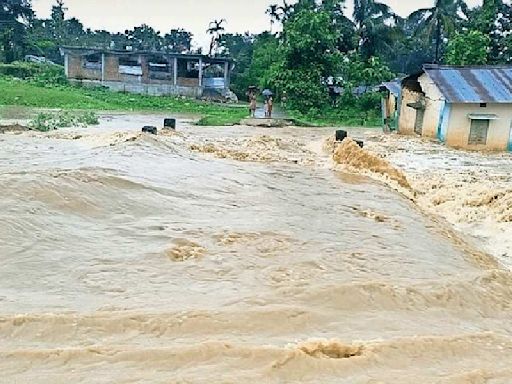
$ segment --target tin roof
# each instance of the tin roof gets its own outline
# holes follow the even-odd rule
[[[433,65],[425,65],[424,70],[437,86],[446,99],[450,103],[512,103],[512,66],[491,66],[469,67],[443,66]]]
[[[396,81],[387,82],[383,82],[380,86],[381,88],[385,88],[386,89],[390,92],[396,96],[400,96],[401,92],[401,81],[399,80],[394,80]]]
[[[141,55],[145,56],[150,55],[159,55],[173,58],[176,57],[184,59],[195,60],[202,59],[208,62],[233,62],[233,58],[221,57],[212,57],[200,54],[187,54],[159,51],[143,51],[115,50],[99,48],[76,47],[68,46],[62,46],[60,49],[61,55],[72,54],[74,55],[85,56],[93,54],[107,54],[117,56],[130,56]]]

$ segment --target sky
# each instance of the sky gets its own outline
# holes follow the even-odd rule
[[[209,22],[215,19],[227,19],[226,32],[231,33],[242,33],[248,31],[252,33],[259,33],[270,28],[270,21],[265,12],[269,5],[280,1],[273,0],[126,0],[65,0],[65,4],[68,9],[67,17],[76,17],[83,23],[86,28],[108,30],[112,32],[122,32],[145,23],[158,30],[163,34],[174,28],[183,28],[194,33],[194,45],[206,47],[208,43],[208,37],[206,32]],[[391,6],[395,12],[404,17],[416,9],[433,6],[434,0],[380,0]],[[34,10],[41,19],[49,17],[51,7],[55,0],[32,0]],[[482,0],[467,0],[467,4],[474,5],[479,4]],[[347,11],[351,13],[351,0],[347,4]]]

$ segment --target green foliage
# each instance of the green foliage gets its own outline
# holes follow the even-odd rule
[[[245,108],[235,108],[231,107],[230,109],[223,110],[211,113],[206,116],[202,117],[196,124],[200,126],[230,126],[239,124],[242,119],[248,116],[248,114]]]
[[[10,64],[0,64],[0,75],[26,80],[38,85],[44,86],[63,85],[69,84],[64,72],[64,68],[56,65],[42,64],[23,62],[14,62]]]
[[[397,17],[392,11],[390,7],[380,2],[372,0],[355,0],[353,18],[356,24],[357,32],[359,39],[359,48],[358,52],[365,60],[382,52],[389,48],[394,38],[395,28],[392,27],[392,20]]]
[[[60,128],[73,127],[85,127],[99,124],[99,120],[95,113],[91,111],[83,112],[60,111],[58,112],[41,112],[29,123],[29,127],[35,130],[46,132]]]
[[[339,104],[343,106],[342,108],[333,107],[324,105],[320,113],[311,113],[305,114],[298,111],[291,111],[292,116],[298,125],[307,126],[343,126],[347,127],[351,126],[360,127],[380,127],[382,122],[381,111],[381,97],[379,93],[368,93],[359,98],[354,97],[351,93],[346,93],[343,97]]]
[[[30,0],[10,0],[0,2],[0,61],[11,62],[22,58],[28,43],[26,38],[28,25],[33,16]]]
[[[483,65],[487,63],[487,59],[490,43],[490,37],[478,31],[470,31],[458,34],[449,41],[445,58],[445,62],[450,65]]]
[[[439,62],[441,57],[441,53],[443,42],[453,34],[461,23],[461,14],[467,14],[468,7],[464,0],[436,0],[434,6],[430,8],[420,9],[412,13],[409,17],[409,21],[416,24],[415,27],[416,34],[421,34],[431,41],[435,41],[435,61]]]
[[[273,65],[271,75],[271,81],[280,92],[286,92],[288,106],[292,109],[305,111],[306,114],[317,113],[328,103],[328,88],[323,84],[323,80],[334,73],[339,65],[341,57],[336,48],[340,33],[332,22],[331,16],[328,12],[316,10],[309,10],[305,9],[294,15],[285,23],[283,37],[277,53],[281,61]]]
[[[393,78],[393,74],[387,65],[383,63],[379,57],[371,57],[367,60],[363,60],[359,54],[352,54],[346,56],[341,66],[340,72],[344,80],[344,85],[350,87],[361,85],[369,86],[370,85],[375,85]]]
[[[234,58],[236,60],[236,64],[231,74],[231,88],[237,95],[239,99],[243,99],[248,88],[252,80],[248,72],[251,66],[253,59],[254,43],[255,37],[247,33],[243,34],[223,34],[219,39],[218,43],[221,56],[226,56]]]

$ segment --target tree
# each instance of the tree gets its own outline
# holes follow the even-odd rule
[[[215,49],[218,45],[218,42],[222,34],[225,30],[225,27],[222,25],[227,22],[224,18],[220,20],[215,20],[211,22],[210,22],[208,30],[207,28],[207,33],[211,35],[211,40],[209,50],[209,55],[210,57],[214,53]]]
[[[24,51],[27,46],[27,42],[26,38],[27,28],[33,17],[33,13],[30,0],[0,0],[0,59],[7,62],[11,62],[21,57]]]
[[[219,53],[223,56],[227,56],[233,58],[236,64],[231,73],[231,82],[232,90],[241,98],[244,96],[249,85],[248,73],[253,59],[253,51],[255,36],[248,33],[243,34],[225,34],[221,36],[218,43],[219,49]]]
[[[326,78],[337,71],[341,57],[336,46],[339,39],[339,32],[332,22],[332,17],[328,12],[318,9],[303,9],[297,13],[295,13],[285,22],[282,40],[278,52],[279,62],[272,66],[272,81],[278,89],[287,93],[289,106],[304,113],[316,113],[328,103],[328,91],[323,82]]]
[[[162,47],[163,41],[159,31],[157,31],[148,25],[143,23],[140,27],[136,27],[132,30],[125,31],[125,34],[129,42],[135,50],[160,51]]]
[[[388,5],[372,0],[355,0],[353,16],[359,38],[359,52],[364,59],[368,59],[378,53],[383,51],[386,47],[390,45],[393,40],[392,33],[393,29],[390,25],[391,21],[397,18]]]
[[[490,37],[478,31],[467,31],[456,35],[455,37],[451,39],[448,45],[445,59],[446,63],[452,65],[483,65],[487,63],[487,57],[490,44]]]
[[[169,33],[165,35],[163,39],[163,43],[165,50],[170,52],[181,53],[188,52],[191,50],[192,38],[193,37],[192,33],[180,28],[181,29],[172,29]]]
[[[487,61],[492,64],[506,63],[511,60],[510,53],[507,46],[508,37],[512,22],[512,6],[507,4],[501,0],[484,0],[482,6],[475,7],[468,12],[468,19],[464,27],[470,30],[478,31],[490,38],[490,47],[488,51],[488,57]]]
[[[409,17],[411,21],[416,22],[416,32],[425,34],[431,40],[435,40],[435,63],[440,61],[441,46],[443,39],[448,37],[454,33],[456,25],[461,19],[461,14],[467,14],[468,8],[464,0],[436,0],[434,7],[420,9],[412,13]]]
[[[279,6],[276,4],[272,4],[274,5],[270,5],[266,12],[270,17],[270,33],[274,32],[273,31],[273,26],[275,23],[280,21],[280,19]]]

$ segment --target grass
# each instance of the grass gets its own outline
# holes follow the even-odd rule
[[[352,111],[342,111],[346,113],[334,113],[336,114],[326,113],[322,116],[306,116],[296,112],[291,112],[290,115],[296,126],[309,127],[359,127],[378,128],[382,127],[381,116],[375,113],[360,112]]]
[[[0,77],[0,105],[49,109],[76,110],[105,111],[143,111],[165,113],[182,113],[193,114],[201,116],[200,124],[223,125],[232,125],[237,123],[247,115],[246,109],[213,103],[202,102],[178,97],[161,97],[120,93],[115,93],[103,88],[89,88],[67,85],[57,85],[43,86],[27,81],[5,77]]]

